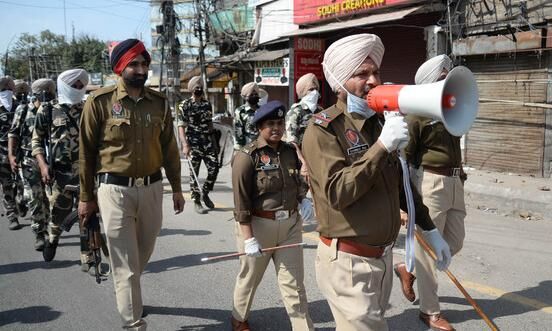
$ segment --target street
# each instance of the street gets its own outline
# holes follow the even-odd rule
[[[222,169],[211,197],[217,208],[206,215],[199,215],[193,212],[193,203],[189,200],[188,167],[183,161],[183,187],[187,201],[184,213],[176,216],[172,210],[170,186],[165,181],[164,222],[154,254],[142,278],[143,297],[149,330],[229,330],[234,282],[238,269],[238,259],[201,263],[202,257],[231,253],[236,250],[232,212],[233,201],[229,165]],[[469,207],[466,222],[466,239],[463,250],[454,258],[450,269],[483,310],[501,330],[552,330],[552,249],[550,243],[552,222],[519,220],[485,212]],[[41,254],[33,249],[34,240],[28,218],[22,221],[25,227],[18,231],[9,231],[4,218],[0,235],[0,330],[120,330],[120,321],[116,308],[113,284],[111,278],[98,285],[92,277],[79,270],[79,240],[77,226],[62,236],[55,260],[48,264],[43,261]],[[256,295],[249,321],[253,330],[290,330],[290,324],[281,300],[272,264],[267,270]],[[304,236],[305,280],[311,315],[317,330],[333,330],[335,326],[329,307],[317,288],[314,270],[317,240],[313,225],[308,225]],[[457,330],[484,330],[489,329],[443,272],[440,276],[441,310]],[[386,314],[391,330],[427,330],[425,326],[418,318],[418,303],[410,304],[402,295],[398,279],[394,276],[394,280],[390,306]],[[404,259],[404,229],[399,236],[394,254],[395,262]],[[206,178],[203,165],[199,179]]]

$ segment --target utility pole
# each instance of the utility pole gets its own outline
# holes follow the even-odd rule
[[[194,0],[196,6],[197,28],[197,33],[199,41],[199,56],[201,73],[204,90],[205,97],[208,101],[208,95],[207,76],[205,59],[203,39],[202,10],[201,12],[200,0]]]
[[[166,93],[169,100],[173,103],[173,107],[176,107],[177,98],[180,88],[180,74],[179,70],[180,54],[180,44],[177,37],[177,22],[178,18],[174,8],[173,1],[164,1],[161,5],[161,7],[163,18],[162,28],[160,29],[162,41],[161,58],[162,58],[160,78],[160,91],[161,89],[163,70],[162,70],[165,60],[165,46],[168,46],[167,63],[167,82]]]

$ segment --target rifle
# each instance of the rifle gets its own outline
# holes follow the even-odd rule
[[[93,261],[95,271],[95,275],[96,283],[99,284],[101,283],[101,275],[100,271],[101,263],[101,253],[102,241],[100,229],[99,219],[96,213],[93,213],[88,219],[85,227],[83,227],[81,234],[81,251],[92,251]]]

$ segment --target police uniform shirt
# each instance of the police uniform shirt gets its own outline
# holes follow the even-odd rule
[[[86,102],[82,116],[80,141],[81,179],[81,201],[89,201],[94,199],[94,176],[98,173],[112,173],[123,176],[132,177],[141,177],[152,175],[162,167],[171,185],[173,192],[181,192],[181,181],[179,153],[174,134],[171,114],[163,94],[145,87],[142,94],[135,102],[127,93],[121,78],[118,84],[100,89],[90,95]]]
[[[235,155],[232,166],[232,184],[234,189],[235,219],[241,223],[251,223],[251,213],[256,210],[270,211],[283,210],[293,210],[297,208],[298,203],[305,197],[307,189],[300,177],[299,171],[300,165],[295,149],[290,145],[282,141],[274,151],[261,136],[246,146]]]
[[[411,115],[407,116],[410,138],[409,143],[405,150],[409,163],[416,167],[425,166],[453,168],[457,168],[461,167],[461,158],[460,137],[452,136],[446,129],[443,123],[438,121],[423,117]]]
[[[401,225],[399,209],[407,210],[406,201],[402,184],[402,172],[396,153],[389,154],[384,147],[376,143],[381,131],[382,126],[377,116],[366,119],[346,111],[346,104],[339,100],[337,104],[315,115],[305,133],[303,144],[303,152],[309,166],[310,182],[315,203],[317,218],[319,222],[318,230],[321,235],[332,238],[347,237],[360,243],[376,246],[388,245],[396,239]],[[419,194],[413,189],[416,209],[416,222],[426,231],[435,227],[429,217],[427,208],[423,204]]]

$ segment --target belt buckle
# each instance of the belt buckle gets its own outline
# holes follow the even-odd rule
[[[275,220],[279,220],[277,221],[283,220],[289,218],[289,211],[287,210],[279,210],[275,212]]]
[[[460,173],[460,168],[453,168],[452,175],[452,177],[459,177]]]
[[[138,178],[136,178],[135,181],[135,186],[138,187],[142,187],[144,184],[144,178],[142,177]]]

